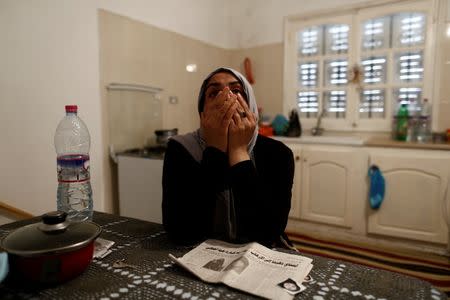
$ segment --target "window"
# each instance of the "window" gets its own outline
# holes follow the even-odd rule
[[[318,116],[322,114],[324,127],[332,128],[336,130],[368,130],[385,131],[390,130],[392,116],[400,104],[407,103],[411,113],[416,111],[417,105],[423,96],[431,98],[431,84],[426,79],[426,75],[430,74],[432,56],[429,37],[431,1],[404,1],[399,4],[392,4],[320,15],[304,18],[289,18],[286,23],[285,58],[285,110],[288,111],[294,107],[298,109],[300,117],[308,128],[314,126]]]

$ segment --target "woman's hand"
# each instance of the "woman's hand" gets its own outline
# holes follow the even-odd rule
[[[233,95],[230,91],[229,87],[225,87],[222,91],[220,91],[214,99],[205,99],[205,104],[203,112],[200,113],[201,127],[203,131],[203,137],[207,145],[214,147],[224,152],[226,152],[228,148],[228,136],[229,126],[233,116],[239,103],[233,98]]]
[[[243,98],[241,94],[237,94],[237,103],[239,104],[237,109],[234,113],[231,120],[229,128],[228,139],[228,149],[229,161],[230,167],[242,161],[250,159],[247,148],[249,143],[253,136],[256,125],[256,117],[250,110],[247,104]]]

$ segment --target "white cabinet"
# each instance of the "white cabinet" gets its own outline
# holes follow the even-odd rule
[[[360,214],[365,209],[362,201],[365,197],[367,190],[365,181],[368,164],[367,155],[356,147],[305,145],[301,146],[291,145],[296,161],[296,167],[292,201],[291,218],[349,228],[354,227],[356,214]]]
[[[162,211],[161,207],[162,191],[162,182],[163,160],[141,157],[118,155],[118,173],[119,203],[120,215],[158,223],[162,223]]]
[[[404,247],[421,251],[444,253],[449,240],[449,232],[447,224],[450,220],[450,193],[449,189],[450,171],[450,151],[350,146],[286,143],[293,151],[295,159],[295,174],[289,220],[287,228],[288,232],[341,240],[348,240],[388,247]],[[383,173],[386,185],[384,200],[379,209],[372,209],[369,204],[369,192],[370,182],[367,171],[371,165],[377,165]]]
[[[391,149],[370,149],[370,163],[378,166],[384,175],[386,186],[386,194],[381,206],[378,210],[369,209],[368,224],[368,232],[392,237],[396,237],[436,243],[447,243],[448,238],[446,221],[447,203],[446,197],[449,179],[450,159],[450,154],[443,151],[427,151]]]
[[[301,147],[297,145],[289,145],[289,146],[293,152],[295,163],[294,183],[293,183],[291,203],[291,209],[288,217],[294,218],[298,218],[300,215],[300,198],[301,188],[302,176],[301,178],[302,173],[301,166],[302,166]]]

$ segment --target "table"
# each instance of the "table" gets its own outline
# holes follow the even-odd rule
[[[189,299],[193,300],[236,299],[257,299],[259,298],[230,288],[221,284],[209,284],[201,281],[172,262],[167,255],[170,253],[178,257],[189,251],[193,247],[178,246],[171,242],[160,224],[103,213],[95,212],[93,221],[102,226],[101,237],[115,242],[112,253],[102,259],[94,259],[85,272],[76,278],[63,284],[48,288],[28,288],[21,282],[16,282],[7,278],[0,286],[0,299],[7,299],[131,299]],[[316,300],[333,299],[402,299],[433,299],[447,299],[446,295],[427,282],[400,274],[350,263],[307,254],[303,255],[313,259],[314,266],[310,274],[315,280],[307,285],[307,289],[295,297],[295,299],[312,299]],[[39,221],[37,217],[0,226],[0,238],[21,226]],[[125,258],[128,263],[138,267],[135,269],[115,269],[110,265],[119,258]]]

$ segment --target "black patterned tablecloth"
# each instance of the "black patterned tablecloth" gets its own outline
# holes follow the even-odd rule
[[[16,282],[8,278],[0,284],[0,299],[104,299],[179,299],[202,300],[227,299],[258,299],[257,297],[229,288],[221,284],[209,284],[201,281],[176,265],[168,258],[169,253],[179,257],[193,248],[181,247],[170,242],[161,225],[144,221],[108,214],[95,212],[93,221],[102,226],[101,237],[115,242],[111,254],[102,259],[94,259],[84,273],[69,282],[48,288],[31,288],[20,282]],[[302,293],[298,294],[294,299],[311,299],[315,300],[336,299],[364,299],[368,300],[397,299],[401,300],[428,299],[447,299],[446,295],[427,282],[403,275],[360,265],[304,254],[313,259],[314,266],[310,274],[313,280]],[[37,222],[37,218],[29,220],[16,222],[0,226],[0,238],[16,228],[30,223]],[[119,269],[111,267],[113,262],[122,258],[136,267]]]

